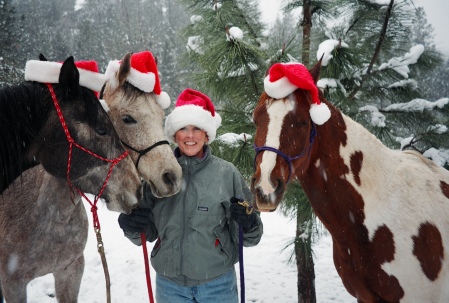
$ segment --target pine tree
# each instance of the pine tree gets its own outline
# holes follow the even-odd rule
[[[431,48],[426,49],[423,44],[415,45],[410,39],[413,28],[414,11],[407,2],[391,0],[389,5],[385,6],[374,3],[357,1],[359,9],[353,10],[355,1],[342,1],[335,11],[339,15],[343,15],[349,11],[354,11],[340,28],[336,27],[328,31],[340,42],[332,52],[333,58],[322,68],[322,78],[334,79],[337,84],[336,88],[326,87],[326,96],[347,114],[371,131],[388,146],[397,149],[406,147],[423,153],[430,148],[446,148],[448,133],[439,134],[438,125],[448,123],[444,118],[447,107],[440,108],[436,103],[427,105],[433,110],[408,109],[414,104],[419,103],[422,96],[419,85],[414,78],[421,73],[425,73],[435,68],[442,63],[441,56]]]
[[[191,76],[196,88],[208,94],[214,101],[223,119],[222,126],[218,129],[219,135],[224,133],[247,134],[253,134],[252,112],[262,90],[262,79],[267,67],[266,60],[266,46],[262,32],[264,28],[259,21],[259,14],[257,6],[254,1],[221,1],[181,0],[191,13],[191,24],[186,27],[182,33],[186,40],[188,49],[183,59],[184,64],[192,71]],[[251,136],[245,135],[235,136],[237,140],[233,149],[225,142],[216,139],[213,145],[215,154],[234,163],[248,179],[252,173],[254,152],[251,143]]]

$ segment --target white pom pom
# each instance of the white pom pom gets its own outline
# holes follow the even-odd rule
[[[313,103],[309,111],[312,120],[315,124],[320,125],[324,124],[330,118],[331,114],[330,110],[326,104],[322,103],[318,105],[314,103]]]
[[[170,105],[171,101],[169,96],[166,92],[162,91],[160,95],[156,95],[156,100],[159,105],[164,109],[168,108]]]

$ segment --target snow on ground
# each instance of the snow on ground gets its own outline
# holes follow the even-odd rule
[[[296,279],[296,265],[287,263],[289,250],[282,250],[285,245],[291,241],[295,233],[295,222],[282,216],[279,212],[261,214],[264,225],[264,234],[261,241],[257,246],[244,249],[244,261],[246,302],[269,303],[275,302],[282,303],[297,302]],[[109,273],[111,281],[111,301],[115,303],[132,302],[149,302],[148,293],[145,277],[144,261],[142,248],[134,245],[124,237],[122,232],[117,223],[118,213],[107,211],[105,204],[99,204],[99,217]],[[317,303],[356,303],[355,299],[346,292],[334,267],[332,259],[332,244],[330,236],[326,235],[314,246],[315,258]],[[106,294],[105,277],[92,224],[90,205],[85,203],[89,218],[89,236],[85,251],[86,264],[78,301],[84,303],[101,303],[106,302]],[[53,278],[51,274],[31,281],[27,287],[29,303],[56,303]],[[155,283],[155,272],[151,269],[153,292]],[[153,244],[148,242],[148,250],[151,251]],[[236,268],[239,281],[239,268],[237,263]]]

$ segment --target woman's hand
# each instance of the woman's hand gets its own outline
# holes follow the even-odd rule
[[[125,231],[130,232],[139,232],[137,233],[145,232],[150,222],[149,218],[151,211],[149,208],[136,208],[129,214],[125,214],[121,213],[119,216],[118,221],[120,228]]]

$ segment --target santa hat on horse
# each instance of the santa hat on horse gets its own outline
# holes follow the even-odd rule
[[[161,89],[157,66],[156,62],[151,52],[146,51],[145,51],[131,55],[131,69],[126,81],[128,82],[137,88],[147,93],[153,92],[156,96],[157,103],[164,109],[168,108],[170,104],[170,98],[167,93],[162,91]],[[108,66],[105,73],[106,79],[110,81],[114,81],[114,75],[119,71],[121,61],[117,60],[109,62]],[[112,87],[118,86],[118,83],[110,83]]]
[[[30,60],[26,63],[25,72],[25,81],[34,81],[42,83],[58,83],[62,62],[55,62],[36,60]],[[75,63],[80,75],[79,81],[80,85],[90,89],[98,94],[105,82],[105,78],[103,74],[100,73],[96,61],[77,61]]]
[[[327,105],[321,102],[319,98],[318,89],[310,73],[304,65],[300,63],[276,63],[269,69],[269,73],[264,80],[264,88],[266,93],[271,97],[277,99],[283,99],[299,88],[310,91],[312,98],[312,103],[309,111],[312,121],[320,126],[329,119],[331,115],[330,111]]]
[[[173,110],[167,117],[165,123],[165,132],[167,139],[175,143],[175,135],[178,130],[188,125],[193,125],[204,130],[207,134],[209,143],[215,140],[217,130],[221,124],[222,118],[215,110],[214,105],[208,96],[198,91],[188,88],[187,87],[179,96],[176,102],[175,108]]]

